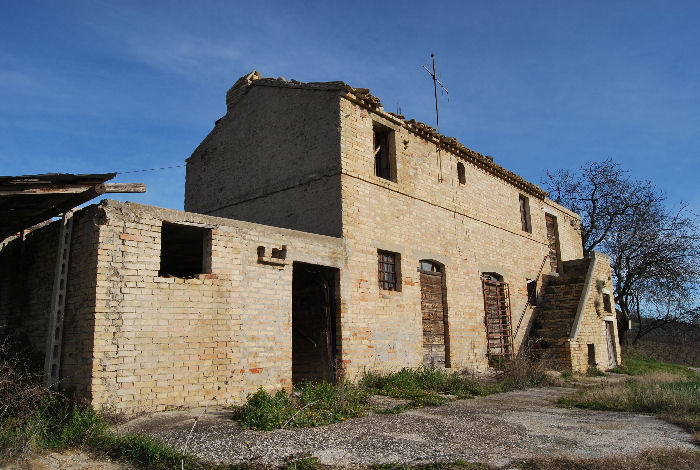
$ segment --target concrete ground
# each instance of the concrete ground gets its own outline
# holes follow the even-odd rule
[[[393,415],[371,413],[364,417],[318,428],[288,429],[269,432],[244,430],[232,419],[230,410],[208,410],[196,424],[188,449],[202,458],[219,463],[280,463],[284,457],[295,454],[310,453],[326,465],[350,466],[397,462],[418,463],[460,459],[502,466],[516,460],[535,456],[552,455],[595,457],[638,452],[654,448],[698,449],[691,442],[690,435],[677,427],[647,415],[560,408],[554,405],[559,398],[574,391],[570,388],[551,387],[530,389],[453,402],[445,406],[416,409]],[[166,412],[138,418],[122,425],[123,429],[152,434],[181,450],[196,416],[203,410]]]

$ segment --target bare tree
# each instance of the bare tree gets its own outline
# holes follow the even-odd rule
[[[668,208],[665,195],[650,182],[631,179],[618,163],[608,159],[601,162],[588,162],[575,171],[561,170],[547,174],[543,183],[553,200],[581,214],[582,220],[580,228],[585,256],[595,249],[610,255],[621,334],[625,332],[629,320],[635,320],[639,325],[634,341],[657,328],[676,322],[696,324],[700,321],[700,308],[697,303],[700,289],[700,233],[696,222],[697,218],[684,204],[674,211]]]

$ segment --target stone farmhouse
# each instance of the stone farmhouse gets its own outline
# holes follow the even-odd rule
[[[386,111],[369,91],[339,82],[311,83],[263,78],[255,71],[239,79],[226,95],[227,111],[187,161],[185,212],[106,200],[4,241],[0,255],[0,332],[22,333],[46,358],[46,380],[76,392],[96,406],[127,412],[239,402],[260,386],[273,389],[308,380],[358,379],[365,371],[386,371],[421,365],[484,371],[492,361],[513,357],[528,344],[554,366],[582,371],[593,365],[606,370],[620,362],[609,259],[600,253],[583,259],[578,215],[548,199],[544,190],[426,125]]]

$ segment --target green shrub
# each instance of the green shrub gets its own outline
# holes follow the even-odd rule
[[[304,383],[295,390],[296,394],[290,395],[285,391],[281,390],[272,395],[261,388],[253,394],[249,395],[245,404],[236,410],[236,417],[243,427],[260,430],[270,430],[288,426],[299,427],[309,427],[323,425],[343,421],[350,418],[364,415],[364,403],[368,397],[367,392],[363,389],[349,384],[333,385],[324,382],[319,383]]]
[[[656,373],[666,373],[689,377],[697,375],[694,371],[682,365],[665,362],[645,356],[634,351],[623,350],[623,357],[622,364],[616,368],[611,370],[611,372],[635,376],[638,375],[646,375]]]

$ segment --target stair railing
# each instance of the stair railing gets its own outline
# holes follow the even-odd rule
[[[530,296],[528,295],[526,302],[524,306],[517,326],[513,334],[513,339],[515,339],[521,326],[527,310],[532,305],[530,301]],[[547,260],[549,257],[549,255],[545,255],[543,259],[537,275],[533,282],[537,283],[538,282],[542,274],[543,269]]]

